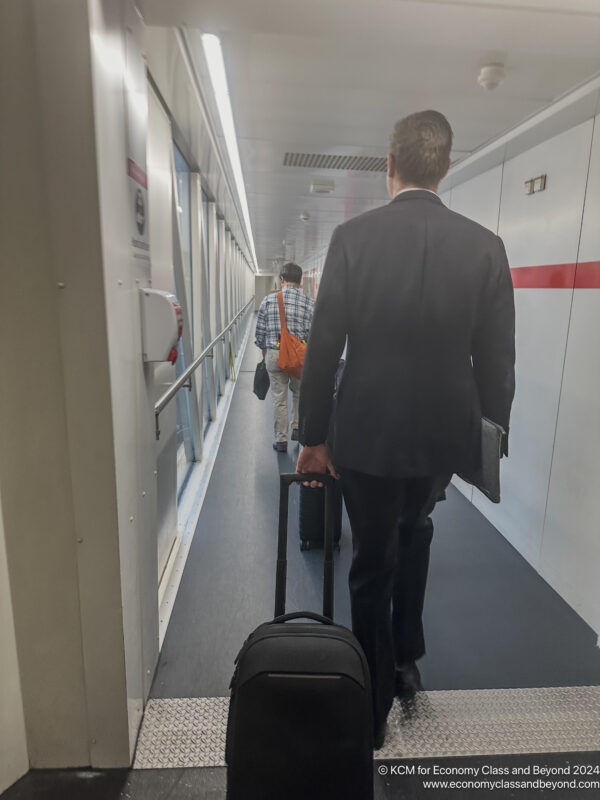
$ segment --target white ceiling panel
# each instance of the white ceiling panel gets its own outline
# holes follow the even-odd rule
[[[386,156],[390,130],[398,118],[424,108],[436,108],[447,115],[455,132],[453,159],[462,157],[551,102],[560,95],[600,71],[600,0],[304,0],[300,3],[281,0],[139,0],[148,25],[187,26],[190,46],[202,76],[204,69],[199,32],[211,32],[221,36],[259,266],[269,269],[276,258],[293,256],[305,260],[326,244],[336,223],[386,201],[384,173],[346,173],[282,166],[285,152]],[[478,70],[490,61],[503,63],[506,71],[505,83],[491,93],[477,85]],[[319,197],[309,194],[310,183],[319,177],[333,178],[336,187],[331,196]],[[306,222],[299,220],[303,210],[310,215]]]

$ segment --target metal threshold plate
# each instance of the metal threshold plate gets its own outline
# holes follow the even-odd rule
[[[374,754],[376,759],[416,758],[588,751],[600,750],[600,686],[526,689],[444,691],[421,692],[412,701],[394,702],[388,721],[388,731],[385,746]],[[133,769],[145,769],[224,766],[225,739],[229,699],[225,697],[150,700],[147,706],[138,741]]]

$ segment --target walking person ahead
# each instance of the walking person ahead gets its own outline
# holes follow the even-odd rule
[[[288,385],[292,392],[293,399],[292,440],[298,441],[298,407],[300,380],[289,375],[278,367],[281,324],[277,293],[271,293],[264,298],[259,308],[256,326],[255,343],[262,351],[270,377],[274,408],[274,428],[275,440],[272,448],[280,452],[287,452],[288,430]],[[314,306],[314,301],[301,291],[302,271],[300,266],[290,262],[283,266],[280,272],[286,325],[289,333],[301,340],[308,341]]]
[[[387,182],[391,203],[340,225],[333,233],[317,298],[311,336],[305,359],[300,396],[300,442],[305,445],[298,460],[297,472],[340,472],[353,538],[353,559],[349,577],[353,629],[366,654],[372,678],[375,746],[383,745],[387,716],[395,695],[404,696],[422,688],[416,661],[425,654],[422,615],[433,527],[429,514],[454,472],[471,472],[479,463],[482,414],[507,429],[514,390],[514,311],[512,282],[503,243],[495,234],[445,207],[435,191],[448,170],[453,131],[443,114],[426,110],[397,122],[390,141]],[[326,442],[336,368],[347,337],[346,366],[338,393],[334,453],[330,454]]]

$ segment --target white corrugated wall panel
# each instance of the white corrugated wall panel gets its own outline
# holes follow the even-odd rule
[[[600,632],[600,594],[597,587],[600,574],[600,506],[598,502],[598,488],[600,484],[600,314],[600,288],[576,288],[574,293],[549,492],[546,518],[542,543],[540,572],[596,631]],[[600,117],[596,117],[595,128],[579,255],[580,264],[600,260]]]
[[[510,457],[502,462],[502,482],[503,500],[500,505],[493,505],[478,492],[474,493],[473,502],[535,568],[539,568],[542,534],[573,290],[556,288],[529,288],[515,290],[517,321],[517,388],[511,421]],[[511,267],[535,266],[576,262],[577,256],[593,122],[589,120],[505,163],[502,186],[499,232],[504,241]],[[546,191],[527,196],[524,181],[541,174],[548,174]]]
[[[462,184],[453,188],[451,198],[451,209],[473,220],[497,234],[500,208],[500,198],[502,182],[502,166],[498,166],[481,174]]]

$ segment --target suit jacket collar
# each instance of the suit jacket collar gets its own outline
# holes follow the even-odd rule
[[[428,200],[435,203],[443,204],[439,196],[426,189],[416,189],[404,192],[397,195],[389,202],[394,203],[418,199],[423,200]]]

